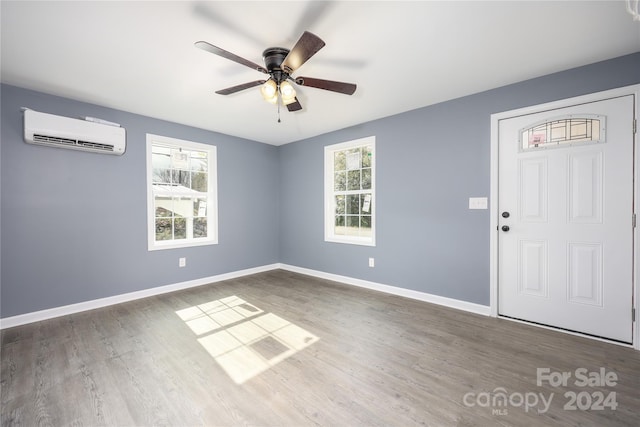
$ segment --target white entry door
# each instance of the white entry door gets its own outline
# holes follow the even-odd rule
[[[629,343],[632,343],[633,236],[633,176],[634,158],[633,135],[634,97],[630,95],[500,120],[498,148],[499,164],[498,311],[500,315]]]

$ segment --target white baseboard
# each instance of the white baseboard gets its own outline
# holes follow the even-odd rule
[[[276,263],[268,265],[172,284],[119,295],[53,308],[0,319],[0,329],[4,329],[53,318],[108,306],[139,299],[218,282],[277,269],[281,269],[302,274],[387,293],[436,304],[460,310],[488,316],[490,315],[490,307],[482,305],[426,293],[353,278],[285,264]]]
[[[487,316],[490,316],[491,310],[489,306],[482,305],[413,290],[348,277],[285,264],[279,264],[279,268],[289,271],[334,281],[400,296],[461,310]]]
[[[213,283],[236,278],[272,270],[279,268],[280,264],[272,264],[263,266],[187,281],[114,296],[58,307],[0,319],[0,329],[4,329],[44,320],[94,309],[148,297]]]

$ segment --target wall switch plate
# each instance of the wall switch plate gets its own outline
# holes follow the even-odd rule
[[[186,265],[186,259],[185,257],[181,257],[180,259],[179,257],[179,267],[185,267]]]
[[[374,267],[375,265],[375,263],[374,258],[369,258],[368,263],[369,267]]]
[[[486,197],[473,197],[469,198],[469,209],[488,209],[488,198]]]

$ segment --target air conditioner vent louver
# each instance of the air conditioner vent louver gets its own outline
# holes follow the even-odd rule
[[[42,143],[46,143],[66,145],[73,145],[77,142],[75,140],[66,138],[55,137],[44,135],[34,134],[33,136],[34,142]]]
[[[111,145],[92,142],[79,140],[78,142],[77,140],[77,145],[89,148],[92,148],[100,150],[109,151],[113,151],[114,147]]]
[[[26,109],[24,113],[24,141],[31,144],[63,148],[100,153],[122,155],[126,147],[126,131],[123,127],[52,115]]]
[[[73,145],[100,150],[107,151],[113,151],[114,149],[113,145],[72,139],[67,138],[55,137],[44,135],[34,134],[33,138],[34,142],[50,144],[63,145]]]

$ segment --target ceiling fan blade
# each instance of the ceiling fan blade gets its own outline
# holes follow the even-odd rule
[[[325,46],[325,42],[323,41],[317,36],[307,31],[305,31],[283,61],[281,67],[284,71],[290,74],[302,65],[323,47]]]
[[[302,109],[302,107],[297,97],[296,97],[294,102],[290,104],[286,105],[287,109],[291,112],[298,111]]]
[[[235,86],[220,90],[216,91],[215,93],[223,95],[227,95],[231,94],[250,88],[264,84],[267,81],[263,80],[260,80],[256,81],[250,82]]]
[[[263,73],[268,74],[267,70],[263,67],[253,62],[238,56],[232,53],[204,41],[197,41],[194,45],[199,48],[206,51],[220,56],[253,69]]]
[[[305,77],[296,77],[295,82],[300,85],[317,88],[350,95],[354,93],[357,87],[356,84],[335,81]]]

